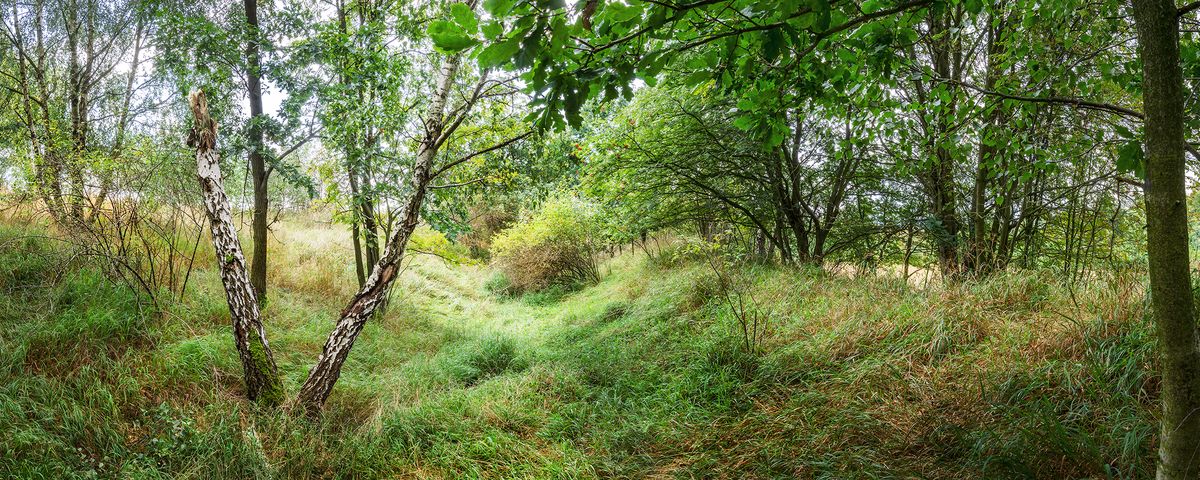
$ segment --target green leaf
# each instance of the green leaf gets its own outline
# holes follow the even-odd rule
[[[478,31],[478,21],[470,7],[463,3],[454,3],[450,8],[450,12],[454,20],[465,32],[473,34]]]
[[[742,116],[737,118],[732,122],[735,127],[745,131],[751,130],[756,122],[754,118],[750,116]]]
[[[1144,178],[1144,151],[1143,153],[1141,142],[1134,140],[1125,143],[1119,148],[1116,162],[1118,170],[1124,173],[1133,173],[1140,178]]]
[[[460,52],[469,48],[477,44],[478,40],[465,33],[460,26],[449,21],[441,20],[436,20],[431,22],[427,30],[428,34],[433,41],[436,49],[444,53],[450,54]]]
[[[763,56],[768,61],[773,61],[777,59],[783,47],[784,41],[784,35],[777,27],[763,32],[762,36],[763,50]]]
[[[515,36],[507,40],[489,45],[479,53],[478,60],[480,67],[487,68],[497,66],[509,61],[515,56],[520,49],[521,38]]]
[[[831,19],[831,7],[828,0],[809,0],[809,7],[816,15],[811,29],[816,32],[824,32],[830,27]]]
[[[606,6],[606,12],[611,21],[619,23],[628,22],[632,20],[640,18],[641,14],[641,9],[632,6],[628,6],[618,3],[614,3]]]
[[[503,33],[504,27],[500,22],[489,22],[483,25],[482,30],[484,37],[490,39],[498,37]]]
[[[698,70],[691,73],[684,79],[683,83],[688,86],[695,86],[707,81],[712,77],[711,71],[703,70]]]
[[[811,27],[815,21],[816,15],[812,13],[807,13],[797,17],[793,20],[791,24],[794,28],[799,29],[807,29]]]
[[[484,9],[493,16],[503,16],[509,13],[512,9],[516,2],[516,0],[485,0],[483,4]]]
[[[841,61],[847,63],[855,63],[858,59],[858,55],[854,52],[850,50],[846,49],[840,49],[835,53]]]
[[[655,28],[662,26],[667,23],[669,9],[665,8],[658,8],[653,11],[649,18],[648,23],[650,27]]]

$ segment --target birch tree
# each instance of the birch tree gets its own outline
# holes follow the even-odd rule
[[[203,194],[205,211],[209,221],[210,231],[220,274],[231,316],[235,343],[242,364],[248,399],[269,406],[281,404],[283,397],[283,389],[261,320],[259,306],[247,272],[246,263],[232,218],[230,206],[222,181],[220,158],[215,149],[217,137],[217,125],[209,114],[207,100],[203,91],[195,90],[188,97],[193,116],[194,126],[187,140],[188,145],[196,150],[197,175]]]
[[[449,42],[430,27],[433,43],[442,56],[422,119],[415,157],[410,173],[411,190],[402,202],[396,223],[376,263],[358,291],[342,311],[320,354],[296,397],[296,404],[311,416],[319,414],[339,377],[344,363],[364,325],[387,300],[389,291],[400,272],[408,241],[421,220],[421,210],[434,180],[464,162],[528,137],[524,134],[455,158],[441,159],[440,155],[457,130],[468,120],[478,102],[486,97],[513,91],[502,82],[490,80],[486,72],[481,70],[470,88],[455,88],[461,76],[464,52],[471,45]],[[277,404],[282,395],[274,361],[263,330],[258,308],[221,183],[219,159],[215,152],[216,124],[208,115],[206,100],[201,92],[189,96],[196,125],[188,143],[196,149],[198,174],[205,196],[205,207],[211,223],[212,239],[220,266],[227,299],[233,320],[236,343],[243,362],[249,396],[267,404]],[[460,23],[473,16],[473,4],[454,3],[451,8]],[[452,104],[454,95],[460,99]]]

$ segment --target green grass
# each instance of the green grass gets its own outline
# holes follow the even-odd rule
[[[355,346],[321,421],[258,409],[244,400],[219,279],[209,270],[198,271],[190,296],[153,315],[136,295],[43,240],[21,239],[30,232],[6,227],[0,235],[0,478],[936,478],[1148,478],[1152,470],[1157,380],[1152,374],[1152,341],[1139,288],[1117,289],[1118,279],[1102,279],[1071,292],[1037,273],[1016,273],[967,285],[921,290],[884,278],[850,278],[757,265],[737,270],[770,322],[760,349],[747,350],[712,272],[699,261],[656,266],[633,254],[607,261],[601,283],[579,291],[506,298],[489,292],[487,267],[450,265],[426,255],[411,260],[386,312],[369,323]],[[296,393],[354,282],[348,247],[335,232],[294,227],[280,234],[288,246],[272,253],[272,294],[264,317],[288,393]]]

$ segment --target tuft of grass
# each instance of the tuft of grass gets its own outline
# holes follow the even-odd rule
[[[500,271],[494,271],[488,278],[484,285],[485,290],[501,298],[509,298],[514,296],[514,292],[512,282],[507,275]]]
[[[490,378],[510,371],[518,372],[528,367],[528,360],[521,357],[516,345],[511,339],[502,337],[490,336],[456,347],[449,357],[451,362],[448,369],[457,380],[466,386],[470,387]]]

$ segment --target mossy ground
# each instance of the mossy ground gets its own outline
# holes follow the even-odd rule
[[[41,239],[21,239],[30,231],[6,227],[0,237],[0,478],[676,478],[1149,478],[1152,470],[1157,378],[1152,375],[1152,341],[1139,284],[1129,278],[1107,277],[1069,291],[1048,274],[1016,273],[959,286],[919,289],[892,278],[855,278],[769,267],[742,267],[753,299],[769,311],[768,332],[758,352],[747,351],[707,267],[700,263],[657,268],[634,253],[608,260],[600,284],[551,298],[498,298],[484,289],[491,272],[484,266],[453,265],[419,254],[407,266],[386,313],[368,324],[352,352],[321,420],[261,409],[243,400],[240,371],[217,276],[201,270],[188,297],[153,315],[130,293]],[[355,283],[346,232],[293,220],[274,237],[265,322],[287,394],[294,395]]]

